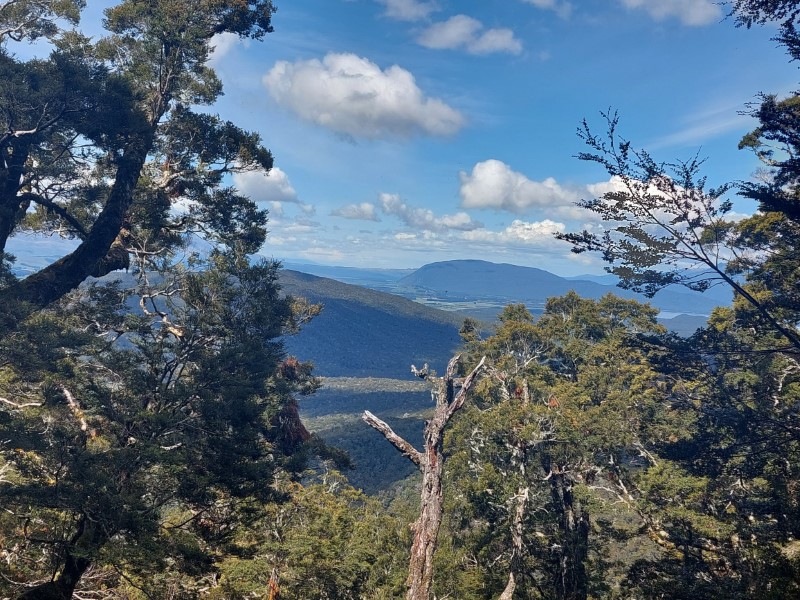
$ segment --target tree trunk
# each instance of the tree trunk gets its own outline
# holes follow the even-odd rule
[[[423,476],[421,496],[420,516],[412,526],[414,534],[409,563],[408,586],[407,600],[428,600],[433,578],[433,558],[443,514],[442,475],[443,471],[442,430],[432,430],[430,424],[425,430],[425,457],[419,466]]]
[[[512,600],[516,587],[516,583],[514,574],[513,570],[509,572],[508,581],[506,586],[504,590],[498,598],[498,600]]]
[[[28,590],[18,597],[17,600],[70,600],[81,577],[90,565],[90,561],[84,558],[74,557],[69,553],[66,558],[64,567],[60,574],[52,581],[37,586]]]
[[[559,525],[562,536],[561,548],[556,549],[558,566],[554,575],[554,586],[558,600],[586,600],[588,595],[588,578],[586,570],[586,563],[588,556],[588,546],[589,524],[588,514],[574,497],[572,490],[574,482],[564,473],[554,473],[550,470],[551,492],[556,509],[559,513]]]
[[[21,203],[18,197],[20,186],[25,170],[24,165],[28,158],[28,149],[25,145],[18,143],[0,147],[0,151],[11,154],[3,157],[0,166],[0,255],[5,252],[7,241],[16,224],[19,214]]]
[[[507,584],[504,590],[498,598],[498,600],[512,600],[516,587],[515,571],[520,573],[523,569],[521,564],[524,553],[524,523],[523,523],[530,494],[529,487],[522,488],[520,487],[515,498],[517,503],[512,520],[511,529],[512,553],[510,561],[508,579]]]
[[[79,286],[87,277],[104,275],[113,269],[103,263],[124,225],[126,215],[132,203],[134,191],[144,164],[154,141],[155,131],[155,125],[148,130],[134,136],[134,140],[129,144],[119,162],[114,183],[106,203],[84,241],[71,253],[48,266],[0,292],[0,305],[16,301],[25,302],[33,309],[43,308]]]
[[[444,429],[451,418],[463,405],[468,391],[484,364],[485,357],[462,382],[455,379],[455,372],[460,356],[456,356],[449,362],[445,377],[435,379],[434,388],[432,392],[436,405],[433,418],[427,422],[424,431],[424,452],[416,451],[412,445],[392,431],[388,425],[366,410],[362,419],[383,434],[390,443],[417,465],[422,473],[420,516],[412,526],[414,534],[410,557],[406,600],[429,600],[433,579],[433,558],[443,514],[443,493],[442,489],[443,457],[442,447]],[[460,383],[460,389],[456,395],[455,390]]]

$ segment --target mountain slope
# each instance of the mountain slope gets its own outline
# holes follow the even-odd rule
[[[280,283],[285,293],[306,298],[324,305],[323,312],[304,327],[300,334],[286,339],[287,350],[302,359],[314,361],[316,373],[321,376],[378,377],[408,378],[410,365],[428,363],[441,373],[459,343],[458,329],[464,317],[427,307],[404,298],[353,285],[290,270],[281,270]]]

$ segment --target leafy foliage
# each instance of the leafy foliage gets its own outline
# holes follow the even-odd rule
[[[271,506],[261,522],[247,532],[242,532],[238,541],[241,554],[227,559],[220,564],[220,584],[211,597],[216,598],[248,598],[265,590],[271,577],[279,582],[280,597],[290,599],[357,598],[384,599],[399,597],[403,587],[403,567],[407,559],[404,549],[408,544],[409,531],[401,519],[388,513],[380,503],[349,486],[343,476],[335,472],[325,472],[313,483],[303,486],[295,484],[290,487],[291,502]]]
[[[497,333],[484,341],[470,343],[472,352],[489,355],[491,377],[484,380],[473,405],[468,407],[447,441],[454,455],[450,458],[452,477],[450,530],[459,542],[445,560],[474,560],[472,570],[482,583],[469,598],[498,594],[512,584],[518,597],[585,598],[591,588],[602,584],[601,569],[589,567],[603,555],[594,538],[601,535],[599,521],[590,519],[592,509],[608,514],[613,502],[623,496],[633,474],[648,466],[661,436],[674,429],[681,417],[671,407],[645,354],[633,344],[631,336],[641,333],[661,333],[654,309],[609,295],[596,303],[571,294],[551,299],[537,323],[521,305],[508,306],[501,315]],[[629,508],[628,519],[637,515]]]
[[[89,275],[99,276],[129,264],[131,255],[141,258],[182,245],[189,234],[198,234],[213,242],[254,252],[265,237],[266,212],[223,182],[227,174],[254,170],[269,171],[273,158],[256,134],[245,132],[232,123],[193,110],[192,106],[212,103],[221,94],[221,84],[207,62],[211,37],[224,32],[259,40],[272,30],[271,18],[274,8],[268,0],[245,2],[142,2],[131,0],[107,9],[105,23],[109,35],[94,42],[76,32],[61,32],[55,39],[56,52],[48,59],[22,62],[0,47],[0,71],[4,80],[16,82],[0,91],[3,106],[0,175],[0,252],[4,251],[8,236],[23,226],[80,238],[79,248],[51,266],[0,291],[7,300],[22,299],[37,307],[48,305],[79,285]],[[1,6],[33,6],[37,3],[13,1]],[[51,13],[62,4],[42,3]],[[178,202],[189,209],[172,210]]]
[[[284,359],[279,337],[292,323],[291,301],[278,295],[275,264],[248,265],[246,258],[216,253],[202,270],[187,270],[174,265],[158,274],[140,273],[134,288],[118,283],[81,289],[52,310],[38,313],[2,342],[7,360],[2,372],[2,460],[4,475],[0,490],[10,527],[7,564],[13,565],[10,581],[60,572],[56,582],[69,589],[68,577],[76,581],[91,564],[109,564],[142,577],[168,570],[207,573],[213,561],[212,547],[231,535],[263,503],[281,497],[272,482],[277,472],[303,469],[302,448],[309,436],[299,421],[293,394],[312,392],[316,386],[307,368],[293,359]],[[31,564],[32,573],[18,570]]]

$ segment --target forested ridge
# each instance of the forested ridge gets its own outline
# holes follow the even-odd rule
[[[506,306],[490,334],[470,318],[460,328],[460,351],[440,373],[423,363],[407,374],[432,393],[421,435],[407,438],[367,410],[363,433],[392,448],[419,472],[380,496],[369,496],[347,482],[348,456],[310,433],[299,418],[298,397],[312,395],[320,384],[310,363],[286,353],[285,342],[325,308],[281,292],[278,263],[254,259],[266,236],[267,212],[227,183],[233,173],[270,171],[273,158],[258,136],[208,112],[223,89],[209,62],[209,40],[223,32],[258,41],[270,36],[275,8],[269,0],[125,0],[105,11],[105,36],[89,39],[76,28],[83,0],[0,0],[0,598],[33,600],[146,599],[479,599],[699,598],[776,599],[800,597],[800,165],[799,96],[761,96],[752,111],[759,124],[740,144],[765,163],[761,177],[710,189],[702,175],[702,160],[662,164],[622,136],[625,118],[610,111],[578,128],[587,150],[578,157],[607,171],[620,184],[606,195],[580,203],[607,224],[605,230],[559,233],[578,252],[598,253],[625,288],[652,296],[668,285],[729,286],[731,305],[714,310],[705,327],[687,339],[667,333],[650,305],[610,295],[590,300],[573,293],[550,299],[537,320],[522,303]],[[731,27],[772,25],[791,59],[800,59],[798,0],[735,0],[729,3]],[[56,232],[80,240],[77,249],[25,279],[14,277],[5,242],[18,231]],[[48,58],[18,59],[13,44],[45,37],[54,48]],[[753,201],[753,216],[730,219],[733,193]],[[199,236],[212,248],[200,254],[190,242]],[[125,267],[127,278],[103,277]]]

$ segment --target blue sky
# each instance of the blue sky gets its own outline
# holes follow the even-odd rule
[[[415,267],[438,260],[473,258],[540,267],[565,275],[603,271],[596,258],[570,255],[569,246],[552,238],[555,231],[578,229],[592,220],[572,204],[603,189],[609,177],[596,166],[573,158],[583,148],[575,133],[583,117],[602,131],[601,109],[619,110],[622,134],[663,160],[707,156],[705,171],[711,184],[747,178],[759,165],[751,153],[737,150],[737,142],[755,123],[737,113],[761,91],[785,94],[794,89],[796,69],[771,39],[770,28],[738,29],[713,0],[438,0],[276,0],[275,31],[262,42],[242,41],[232,36],[218,39],[212,61],[224,84],[225,93],[213,110],[262,136],[276,158],[271,176],[237,176],[235,184],[271,211],[269,239],[261,253],[275,258],[364,267]],[[749,213],[753,206],[737,201],[735,211]],[[90,2],[87,20],[99,11],[99,4]]]

